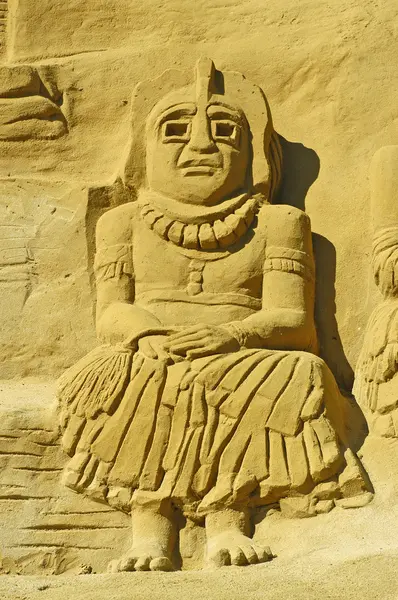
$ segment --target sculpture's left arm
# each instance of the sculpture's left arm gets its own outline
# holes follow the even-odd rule
[[[308,350],[316,353],[317,342],[314,318],[315,274],[310,223],[309,217],[303,212],[293,207],[281,205],[264,207],[264,216],[267,242],[263,273],[262,310],[241,321],[236,321],[228,324],[227,328],[239,341],[241,346],[251,348],[266,348],[296,350]]]

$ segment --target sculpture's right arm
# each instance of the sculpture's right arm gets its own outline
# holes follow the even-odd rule
[[[132,258],[132,228],[133,206],[129,203],[106,212],[99,220],[96,229],[96,246],[95,269],[97,289],[97,305],[96,320],[98,337],[105,342],[115,343],[139,336],[144,331],[161,327],[161,323],[150,313],[134,305],[134,272]]]

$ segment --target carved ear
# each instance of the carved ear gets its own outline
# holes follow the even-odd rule
[[[252,183],[254,192],[262,194],[271,204],[274,200],[282,178],[282,150],[278,135],[274,129],[270,109],[268,103],[263,91],[256,86],[259,97],[261,94],[262,106],[259,98],[257,106],[248,107],[248,112],[247,116],[249,123],[252,136],[252,150],[253,154],[252,171]]]
[[[261,88],[244,77],[241,73],[229,71],[222,71],[223,88],[222,93],[228,101],[240,107],[245,115],[250,128],[252,149],[251,192],[260,194],[270,202],[274,197],[281,180],[282,166],[282,153],[278,137],[273,127],[271,112],[266,96]]]

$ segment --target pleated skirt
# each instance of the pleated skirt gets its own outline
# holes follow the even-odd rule
[[[63,438],[64,449],[72,456],[65,468],[63,478],[65,485],[129,513],[138,489],[141,497],[148,497],[148,502],[169,498],[185,510],[202,514],[228,506],[259,506],[273,503],[290,493],[308,493],[318,483],[334,476],[341,467],[345,453],[335,428],[333,415],[339,402],[339,391],[332,375],[323,361],[310,353],[261,350],[243,350],[227,355],[216,355],[170,365],[144,357],[138,351],[134,356],[129,384],[112,414],[101,412],[93,418],[70,416]]]

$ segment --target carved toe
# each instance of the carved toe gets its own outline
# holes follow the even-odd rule
[[[171,561],[166,557],[159,557],[152,560],[151,561],[149,567],[151,571],[170,571],[174,570]]]
[[[137,559],[134,568],[137,571],[146,571],[150,570],[150,566],[151,558],[150,556],[142,556]]]
[[[229,550],[226,548],[221,548],[215,552],[208,555],[207,561],[209,566],[213,566],[218,568],[223,566],[227,566],[231,564],[231,559]]]
[[[231,548],[230,553],[231,560],[231,564],[237,566],[243,566],[247,564],[247,559],[243,550],[239,547],[234,547],[236,548]]]
[[[269,547],[265,547],[255,543],[249,538],[241,534],[224,533],[209,540],[207,554],[207,564],[211,567],[219,567],[231,565],[240,566],[255,564],[269,561],[274,557]]]
[[[242,548],[242,550],[245,556],[245,558],[248,564],[255,564],[259,562],[259,558],[254,546],[250,545],[247,545]]]

